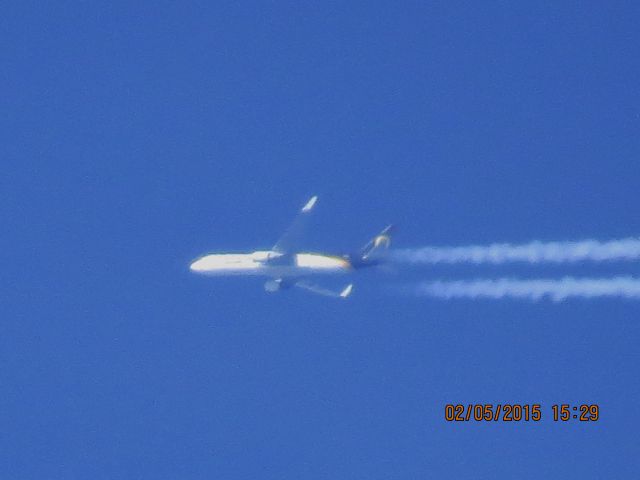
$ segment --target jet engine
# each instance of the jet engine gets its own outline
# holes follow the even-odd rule
[[[276,292],[282,289],[282,282],[279,280],[271,279],[273,280],[268,280],[264,285],[265,292],[266,291],[271,293]]]

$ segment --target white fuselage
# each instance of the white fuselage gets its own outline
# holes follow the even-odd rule
[[[242,254],[212,254],[201,257],[193,262],[190,266],[192,272],[213,276],[236,275],[260,275],[274,277],[290,277],[320,274],[337,274],[346,273],[353,268],[347,259],[341,257],[314,253],[298,253],[285,256],[275,251],[257,251],[252,253]]]

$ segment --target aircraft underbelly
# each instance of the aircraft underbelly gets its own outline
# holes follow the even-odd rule
[[[210,276],[245,275],[279,277],[296,277],[312,275],[341,274],[351,269],[349,262],[342,258],[326,255],[305,253],[296,254],[286,263],[281,263],[265,261],[256,261],[255,254],[230,254],[208,255],[201,258],[192,264],[191,269],[195,272]]]
[[[332,268],[316,268],[292,266],[269,266],[264,269],[262,274],[274,277],[299,277],[313,275],[329,275],[342,274],[347,273],[345,269],[340,267]]]
[[[251,266],[243,268],[239,267],[222,267],[205,270],[198,272],[205,275],[212,276],[242,275],[255,276],[284,277],[295,277],[313,275],[331,275],[348,273],[346,269],[340,267],[336,268],[315,268],[292,266],[270,266]]]

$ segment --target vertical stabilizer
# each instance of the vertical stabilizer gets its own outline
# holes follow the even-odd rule
[[[391,245],[391,237],[393,230],[393,225],[389,225],[381,232],[365,245],[361,251],[361,259],[365,261],[378,259],[386,255],[387,251]]]

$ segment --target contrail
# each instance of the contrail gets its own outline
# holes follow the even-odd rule
[[[510,278],[488,279],[479,279],[468,281],[442,281],[424,282],[409,288],[409,292],[416,295],[447,299],[463,298],[476,299],[480,298],[495,299],[511,298],[518,299],[539,300],[546,297],[558,302],[571,297],[584,298],[617,297],[640,300],[640,279],[627,276],[608,278],[579,278],[567,277],[560,279],[541,279],[527,280]]]
[[[441,263],[450,264],[465,263],[482,264],[501,264],[511,262],[544,263],[569,263],[583,261],[627,261],[640,259],[640,238],[627,238],[603,242],[593,240],[588,240],[572,242],[550,242],[546,243],[538,241],[522,244],[497,243],[483,246],[478,245],[455,247],[441,247],[429,246],[418,248],[396,250],[391,252],[391,258],[397,262],[416,264],[436,264]]]

